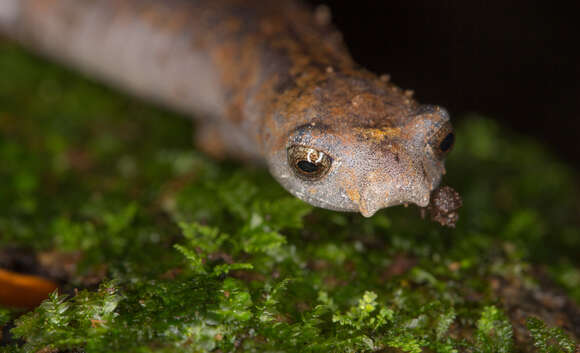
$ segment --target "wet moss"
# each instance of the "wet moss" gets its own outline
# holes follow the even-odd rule
[[[509,132],[492,120],[474,116],[458,126],[456,147],[449,160],[446,181],[465,197],[457,229],[447,229],[421,219],[416,208],[385,209],[372,218],[315,209],[287,194],[263,169],[234,162],[217,162],[193,149],[190,121],[111,91],[2,42],[0,52],[0,260],[25,251],[35,260],[19,270],[43,274],[62,283],[62,289],[28,314],[0,308],[0,325],[13,327],[4,342],[6,351],[166,352],[239,351],[340,352],[386,351],[485,352],[533,351],[572,352],[579,333],[580,237],[577,175],[536,142]]]

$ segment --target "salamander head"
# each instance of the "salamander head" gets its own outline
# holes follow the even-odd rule
[[[311,95],[293,102],[300,107],[286,113],[290,115],[283,117],[285,123],[279,125],[287,127],[278,143],[270,149],[271,153],[267,157],[270,170],[282,185],[294,195],[315,206],[340,211],[358,211],[368,218],[381,208],[412,203],[424,208],[429,204],[431,192],[437,188],[444,173],[444,159],[453,147],[454,135],[448,114],[444,109],[436,106],[419,106],[400,90],[395,88],[385,89],[371,85],[358,84],[354,89],[342,86],[353,83],[343,81],[341,85],[334,83],[316,88]],[[292,120],[297,120],[302,123],[292,125]]]

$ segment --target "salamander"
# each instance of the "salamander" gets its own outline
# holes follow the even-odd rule
[[[380,209],[397,205],[415,204],[431,212],[434,219],[443,224],[454,225],[461,202],[459,195],[448,186],[441,192],[439,186],[445,170],[444,160],[452,148],[455,137],[448,112],[440,106],[418,104],[411,91],[401,89],[391,82],[388,76],[371,73],[355,63],[343,42],[340,32],[332,25],[327,7],[312,9],[297,0],[3,0],[0,4],[0,31],[34,50],[133,94],[182,112],[198,119],[197,142],[203,150],[215,156],[230,156],[264,163],[276,180],[293,195],[315,206],[332,210],[358,212],[369,218]]]

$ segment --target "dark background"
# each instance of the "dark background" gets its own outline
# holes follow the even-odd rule
[[[405,89],[413,89],[420,102],[442,105],[448,109],[456,122],[468,113],[477,112],[499,120],[513,130],[537,137],[563,159],[580,170],[580,1],[487,1],[379,0],[372,1],[332,0],[310,0],[314,4],[327,4],[331,9],[333,21],[341,31],[356,61],[372,71],[391,74],[393,82]]]

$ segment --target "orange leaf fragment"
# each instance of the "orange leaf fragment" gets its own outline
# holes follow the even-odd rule
[[[38,306],[43,300],[47,299],[49,294],[58,288],[56,283],[40,277],[31,275],[26,275],[0,269],[0,305],[9,307],[32,308]]]

